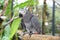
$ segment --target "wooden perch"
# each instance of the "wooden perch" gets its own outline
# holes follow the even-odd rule
[[[23,39],[24,40],[60,40],[60,37],[58,36],[46,35],[35,34],[31,35],[31,37],[27,34],[22,37]],[[17,33],[21,34],[22,30],[18,30]]]
[[[23,36],[23,40],[60,40],[60,37],[56,36],[46,35],[42,35],[34,34],[30,37],[27,35]]]

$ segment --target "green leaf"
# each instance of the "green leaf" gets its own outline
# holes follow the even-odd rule
[[[9,36],[10,32],[10,25],[7,25],[5,28],[4,34],[5,36]]]
[[[12,22],[10,34],[9,39],[11,39],[14,35],[18,29],[20,22],[21,19],[19,18],[17,19],[16,19]]]
[[[14,9],[18,7],[20,8],[24,8],[24,7],[29,5],[32,6],[37,3],[33,0],[28,0],[24,2],[25,3],[17,4],[14,8]]]
[[[14,9],[17,8],[17,7],[22,8],[28,5],[28,1],[23,2],[25,3],[17,4],[14,8]]]
[[[8,36],[3,36],[2,40],[9,40]]]
[[[2,40],[8,40],[10,38],[8,38],[10,34],[10,25],[9,24],[5,27],[4,32],[4,34],[2,38]]]
[[[9,16],[11,12],[11,8],[12,0],[9,0],[8,2],[8,6],[7,7],[4,15],[7,16]]]

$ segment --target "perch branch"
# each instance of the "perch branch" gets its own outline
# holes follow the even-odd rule
[[[5,26],[9,24],[14,20],[18,18],[18,16],[16,17],[14,17],[9,20],[4,26],[5,29]]]

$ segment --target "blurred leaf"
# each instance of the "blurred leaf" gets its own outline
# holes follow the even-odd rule
[[[13,1],[9,0],[8,3],[8,7],[7,5],[6,11],[4,15],[9,16],[11,12],[11,2]]]
[[[15,19],[12,23],[11,27],[10,29],[10,25],[7,25],[4,30],[4,37],[3,35],[2,40],[11,40],[11,39],[14,35],[18,29],[20,22],[21,24],[20,20],[22,19],[19,18]]]
[[[4,0],[0,0],[0,3],[3,4]]]
[[[5,36],[9,36],[10,32],[10,25],[7,25],[5,28],[4,34]]]
[[[5,0],[0,0],[0,9],[3,9],[4,1]]]
[[[0,5],[0,9],[3,9],[3,5],[1,3]]]
[[[32,6],[37,4],[36,0],[28,0],[28,5]]]
[[[1,39],[4,40],[9,40],[8,36],[5,36]]]
[[[19,18],[17,19],[16,19],[12,22],[10,34],[9,39],[11,39],[14,35],[18,29],[20,22],[21,19]]]
[[[28,1],[23,2],[25,3],[17,4],[14,8],[14,9],[17,8],[17,7],[22,8],[28,5]]]
[[[17,4],[14,8],[14,9],[18,7],[20,8],[24,8],[24,7],[29,5],[32,6],[37,3],[33,0],[28,0],[24,2],[25,3]]]
[[[8,38],[10,34],[10,25],[7,25],[4,30],[4,34],[2,35],[4,35],[2,39],[3,40],[8,40]]]

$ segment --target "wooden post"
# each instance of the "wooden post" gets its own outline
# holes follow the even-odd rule
[[[45,29],[46,25],[45,27],[46,17],[46,0],[44,0],[44,5],[43,10],[42,19],[43,17],[42,26],[42,34],[45,34]]]

